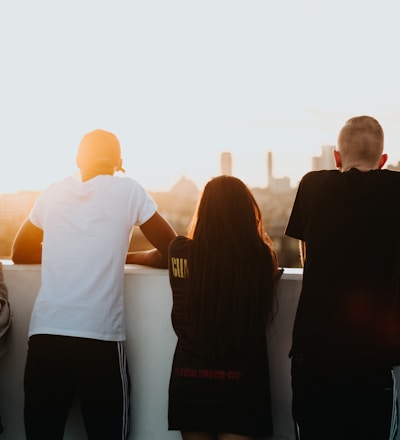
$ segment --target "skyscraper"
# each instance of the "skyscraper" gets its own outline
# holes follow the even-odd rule
[[[223,175],[227,175],[231,176],[232,174],[232,160],[231,153],[227,152],[223,152],[221,155],[221,174]]]
[[[312,171],[323,170],[336,169],[336,165],[334,160],[333,151],[335,148],[335,146],[329,145],[323,145],[321,149],[323,151],[322,152],[321,156],[314,156],[312,159]]]

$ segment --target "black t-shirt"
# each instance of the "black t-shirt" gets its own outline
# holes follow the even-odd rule
[[[235,351],[234,355],[213,357],[212,364],[209,356],[198,345],[192,336],[191,327],[186,310],[190,289],[188,263],[192,241],[184,237],[178,237],[169,244],[169,273],[173,296],[172,323],[178,339],[173,359],[169,387],[168,412],[168,426],[170,430],[209,432],[226,432],[261,438],[273,435],[273,428],[268,359],[265,330],[259,335],[253,335],[256,343],[251,345],[252,349],[243,353]]]
[[[400,363],[400,173],[387,170],[374,170],[367,172],[352,169],[343,173],[336,170],[311,172],[304,176],[300,183],[291,215],[285,234],[306,242],[306,258],[303,275],[303,284],[293,331],[292,352],[332,357],[374,360],[396,364]]]
[[[254,335],[254,340],[259,341],[255,345],[252,352],[236,353],[216,359],[210,364],[209,356],[196,344],[192,337],[186,309],[190,293],[188,265],[189,251],[192,241],[185,237],[180,236],[172,241],[169,248],[169,275],[173,296],[173,304],[171,316],[173,327],[178,339],[173,361],[172,374],[174,382],[174,391],[177,390],[177,382],[180,378],[185,381],[185,393],[188,386],[186,382],[190,380],[191,391],[193,399],[202,394],[207,393],[212,389],[224,396],[228,395],[227,390],[235,390],[239,399],[246,394],[260,394],[267,397],[269,391],[268,370],[268,361],[266,337],[266,332],[264,328],[259,335]]]

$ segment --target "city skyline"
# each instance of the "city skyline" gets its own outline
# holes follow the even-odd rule
[[[217,162],[218,170],[214,175],[206,179],[206,181],[220,174],[226,174],[233,175],[243,180],[251,188],[268,188],[278,191],[296,189],[298,182],[293,182],[289,175],[276,175],[274,154],[271,150],[265,153],[263,183],[259,185],[251,185],[244,179],[236,173],[234,165],[235,161],[234,155],[229,150],[221,152]],[[334,145],[322,145],[319,153],[309,158],[310,168],[305,172],[323,169],[335,169],[335,163],[333,157],[333,153]],[[145,188],[152,192],[169,192],[178,184],[185,179],[196,186],[200,192],[204,185],[198,185],[194,179],[189,175],[184,173],[174,179],[169,187],[156,190],[149,188]],[[0,191],[0,196],[3,194],[9,194],[27,191],[41,192],[44,188],[26,189],[22,188],[11,191]],[[384,168],[390,168],[400,171],[400,161],[394,162],[389,161]],[[79,177],[79,169],[72,173]],[[115,173],[121,177],[125,176],[125,173]]]
[[[274,169],[275,163],[273,151],[266,151],[264,159],[264,174],[262,178],[265,183],[258,185],[254,185],[254,187],[266,188],[267,187],[273,186],[274,182],[278,182],[278,184],[282,184],[287,188],[295,188],[297,183],[296,181],[293,185],[289,176],[281,176],[277,177]],[[242,179],[235,171],[235,156],[229,151],[222,151],[217,162],[217,170],[214,174],[209,176],[206,181],[219,174],[226,174],[233,175]],[[331,150],[335,147],[331,146],[322,146],[320,155],[311,157],[310,160],[310,164],[319,163],[318,160],[325,164],[329,164],[332,168],[334,165],[333,161],[329,162],[332,157]],[[168,192],[178,183],[183,179],[186,179],[195,184],[199,191],[203,187],[197,184],[187,173],[183,173],[175,178],[170,187],[155,191],[150,188],[146,188],[147,190],[155,192]],[[36,188],[32,189],[20,188],[13,191],[0,191],[0,195],[28,191],[42,191],[45,187],[42,188]],[[128,176],[134,178],[134,177],[124,173],[116,173],[117,176],[123,177]],[[69,174],[79,177],[79,171],[77,168],[74,173]],[[67,177],[66,175],[61,178]]]

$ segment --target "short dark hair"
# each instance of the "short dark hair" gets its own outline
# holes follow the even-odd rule
[[[384,132],[379,122],[374,118],[370,116],[358,116],[348,119],[340,132],[338,138],[338,147],[341,154],[352,158],[353,159],[361,159],[373,163],[379,160],[382,154],[384,146]]]

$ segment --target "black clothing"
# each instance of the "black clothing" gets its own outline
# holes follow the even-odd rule
[[[336,170],[311,172],[304,176],[299,186],[286,234],[305,242],[306,246],[302,288],[294,324],[291,352],[292,364],[293,416],[302,440],[316,440],[322,438],[339,440],[394,439],[397,423],[396,396],[391,368],[400,364],[400,173],[387,170],[373,170],[366,172],[352,169],[344,173]]]
[[[173,296],[172,323],[178,339],[173,361],[169,390],[169,430],[213,432],[225,432],[251,436],[267,436],[272,434],[272,420],[266,336],[265,331],[255,336],[257,343],[255,348],[245,353],[229,353],[225,357],[210,361],[208,356],[199,348],[190,335],[190,328],[186,313],[187,299],[190,294],[188,279],[188,258],[191,241],[184,237],[178,237],[170,244],[169,273]]]
[[[27,439],[63,440],[64,430],[71,404],[78,397],[87,434],[90,440],[108,440],[113,438],[126,439],[129,434],[129,406],[130,380],[123,343],[119,341],[105,341],[92,339],[53,335],[34,335],[29,338],[29,346],[24,379],[25,400],[24,417]]]
[[[303,275],[303,284],[294,326],[292,352],[318,354],[334,358],[370,359],[392,365],[400,364],[400,173],[387,170],[376,170],[365,172],[353,169],[343,173],[335,170],[312,172],[304,176],[299,186],[292,213],[285,234],[306,242],[306,258]]]
[[[292,360],[292,386],[294,391],[293,395],[292,412],[300,433],[300,440],[392,440],[396,431],[396,402],[394,395],[392,373],[390,368],[373,367],[361,362],[352,364],[348,362],[341,364],[328,359],[299,359],[295,356]]]

